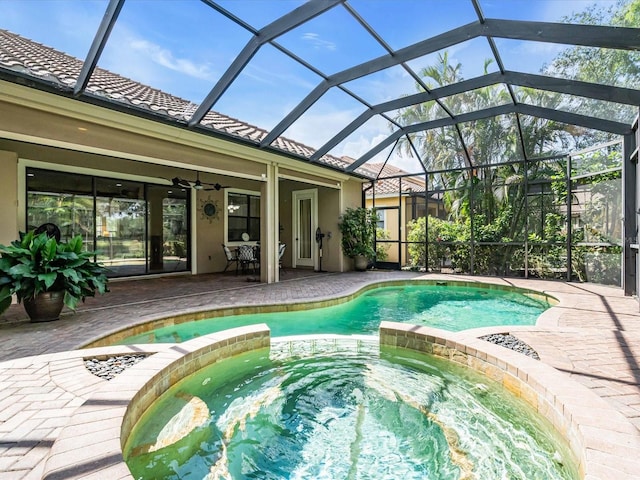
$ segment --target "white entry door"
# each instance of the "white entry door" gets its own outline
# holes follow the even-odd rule
[[[294,252],[293,267],[300,266],[316,268],[317,254],[317,246],[315,240],[315,232],[318,223],[317,218],[317,189],[294,191],[292,204],[293,208],[294,244]]]

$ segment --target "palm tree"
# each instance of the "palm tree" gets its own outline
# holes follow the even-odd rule
[[[524,240],[527,220],[526,209],[525,167],[527,175],[535,177],[537,168],[517,163],[505,164],[505,162],[523,159],[522,144],[528,155],[537,155],[564,147],[569,137],[564,126],[553,122],[527,117],[516,119],[515,115],[504,115],[459,125],[460,135],[455,127],[443,127],[411,135],[411,141],[425,161],[427,170],[444,170],[434,182],[445,187],[444,199],[451,220],[472,228],[474,241],[495,242]],[[493,85],[444,98],[440,100],[454,115],[503,105],[512,101],[510,93],[502,85]],[[420,73],[429,89],[440,87],[463,80],[461,63],[451,63],[448,52],[439,55],[437,64],[423,68]],[[394,120],[405,125],[428,121],[441,115],[442,109],[437,102],[430,101],[404,109]],[[518,88],[518,101],[539,105],[543,100],[545,105],[552,106],[560,101],[559,97],[538,90]],[[408,140],[402,139],[401,144],[402,151],[411,154],[412,148]],[[484,65],[485,75],[492,61],[487,60]],[[524,140],[520,139],[519,129],[523,132]],[[472,163],[470,168],[465,157]],[[464,140],[465,150],[459,136]]]

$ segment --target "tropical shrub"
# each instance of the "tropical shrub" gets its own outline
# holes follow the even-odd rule
[[[65,291],[64,304],[74,311],[80,301],[84,301],[86,297],[95,296],[96,292],[102,294],[108,291],[107,284],[106,268],[93,261],[93,252],[83,251],[82,236],[76,236],[67,243],[58,242],[55,237],[49,237],[46,232],[38,234],[31,230],[8,246],[0,245],[0,314],[10,306],[12,295],[16,295],[18,302],[35,297],[44,292]]]
[[[356,208],[347,208],[341,217],[339,224],[339,228],[342,235],[341,243],[343,254],[351,258],[361,255],[370,260],[374,259],[376,252],[374,247],[376,231],[378,219],[375,209],[368,209],[361,206]]]

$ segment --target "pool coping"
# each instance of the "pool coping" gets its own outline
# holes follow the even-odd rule
[[[521,398],[552,423],[567,442],[576,459],[579,472],[585,480],[606,479],[612,470],[620,472],[619,478],[633,478],[634,471],[627,471],[628,459],[640,457],[640,433],[628,419],[587,388],[567,378],[552,367],[518,353],[476,338],[476,332],[448,332],[438,329],[384,321],[380,327],[380,345],[434,354],[474,369],[501,383],[505,389]],[[178,344],[158,344],[136,345],[135,352],[155,354],[128,369],[92,393],[84,404],[75,411],[53,445],[45,465],[43,478],[50,480],[83,478],[124,480],[133,478],[123,458],[123,445],[135,421],[152,401],[182,378],[208,364],[236,354],[270,346],[270,331],[264,323],[214,333]],[[132,346],[118,346],[79,351],[77,368],[85,368],[81,359],[119,352],[132,352]]]
[[[186,376],[209,364],[241,353],[270,347],[270,330],[264,323],[214,333],[178,344],[165,344],[158,349],[156,344],[136,345],[135,352],[140,353],[152,353],[149,357],[135,364],[93,392],[87,399],[71,416],[53,445],[44,466],[42,478],[48,480],[68,480],[73,479],[102,480],[106,478],[113,480],[134,479],[123,459],[123,445],[135,422],[155,399]],[[118,351],[132,353],[130,348],[115,347],[97,348],[85,351],[83,357],[78,357],[80,368],[84,368],[83,359],[117,354]]]

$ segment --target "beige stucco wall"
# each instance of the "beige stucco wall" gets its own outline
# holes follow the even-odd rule
[[[303,189],[310,186],[289,180],[279,180],[279,241],[287,246],[286,247],[282,262],[285,269],[291,267],[294,241],[294,237],[292,221],[292,191]]]
[[[341,211],[340,206],[340,191],[335,189],[325,188],[319,188],[319,216],[318,223],[321,230],[325,235],[323,239],[323,248],[322,269],[329,271],[341,271],[343,265],[339,237],[338,222]]]
[[[406,202],[406,197],[402,197],[400,211],[397,209],[398,205],[398,197],[395,195],[390,197],[376,197],[375,204],[376,208],[389,207],[396,207],[392,210],[385,210],[385,229],[389,235],[389,239],[396,242],[399,240],[398,229],[401,215],[404,215]],[[402,256],[402,262],[406,261],[404,251],[400,256],[397,242],[390,244],[386,244],[388,257],[386,261],[395,263],[399,261],[399,257]],[[374,205],[371,197],[366,198],[366,205],[369,209]],[[406,232],[403,228],[402,235],[404,240],[406,240]]]
[[[8,132],[16,136],[35,137],[51,144],[63,144],[68,146],[67,150],[75,149],[84,152],[91,150],[114,152],[111,158],[115,159],[119,157],[138,159],[139,162],[156,164],[162,163],[195,167],[209,167],[232,172],[241,172],[245,175],[259,176],[265,172],[264,164],[218,153],[212,156],[211,152],[204,149],[171,142],[170,138],[164,139],[154,138],[116,128],[84,122],[52,113],[27,109],[0,101],[0,110],[3,114],[0,118],[0,131]],[[16,123],[11,119],[19,117],[21,121]]]
[[[18,155],[14,152],[0,150],[0,244],[6,245],[17,238],[19,230],[18,223],[18,218],[16,214],[18,206],[18,182],[17,169]]]
[[[19,230],[24,229],[24,206],[18,201],[25,196],[24,176],[27,166],[114,178],[127,178],[166,185],[173,176],[194,179],[197,169],[203,182],[220,183],[231,188],[266,193],[265,182],[271,169],[278,165],[281,173],[298,179],[274,179],[279,188],[279,224],[283,227],[280,240],[292,246],[291,203],[291,190],[318,188],[319,224],[323,231],[332,233],[332,239],[325,238],[324,246],[323,269],[337,272],[343,268],[337,225],[339,214],[345,206],[359,206],[361,202],[361,183],[343,174],[261,150],[125,114],[0,81],[0,110],[4,113],[0,118],[0,210],[0,241],[7,243],[15,238]],[[225,239],[224,221],[224,190],[192,192],[192,268],[198,273],[222,271],[227,263],[221,246]],[[202,203],[206,198],[218,203],[220,218],[210,219],[201,214]],[[290,248],[283,265],[290,266],[291,252]]]
[[[196,242],[193,260],[196,264],[198,273],[222,272],[226,265],[226,259],[223,252],[222,245],[225,241],[225,218],[224,214],[225,202],[225,189],[218,191],[214,190],[210,191],[203,190],[196,193],[195,203],[191,211],[195,211],[192,219],[195,223],[195,238]],[[246,191],[260,192],[261,182],[241,179],[231,179],[225,186],[230,185],[235,189]],[[220,213],[216,218],[208,219],[202,213],[202,204],[209,199],[217,204]]]
[[[363,206],[362,201],[362,194],[363,186],[362,182],[355,180],[350,180],[343,183],[342,206],[341,211],[345,210],[349,207],[358,207]],[[341,270],[345,271],[352,270],[354,269],[353,259],[347,257],[342,255],[340,260],[343,266]],[[340,248],[342,236],[338,229],[339,218],[335,225],[335,230],[336,234],[332,240]]]

